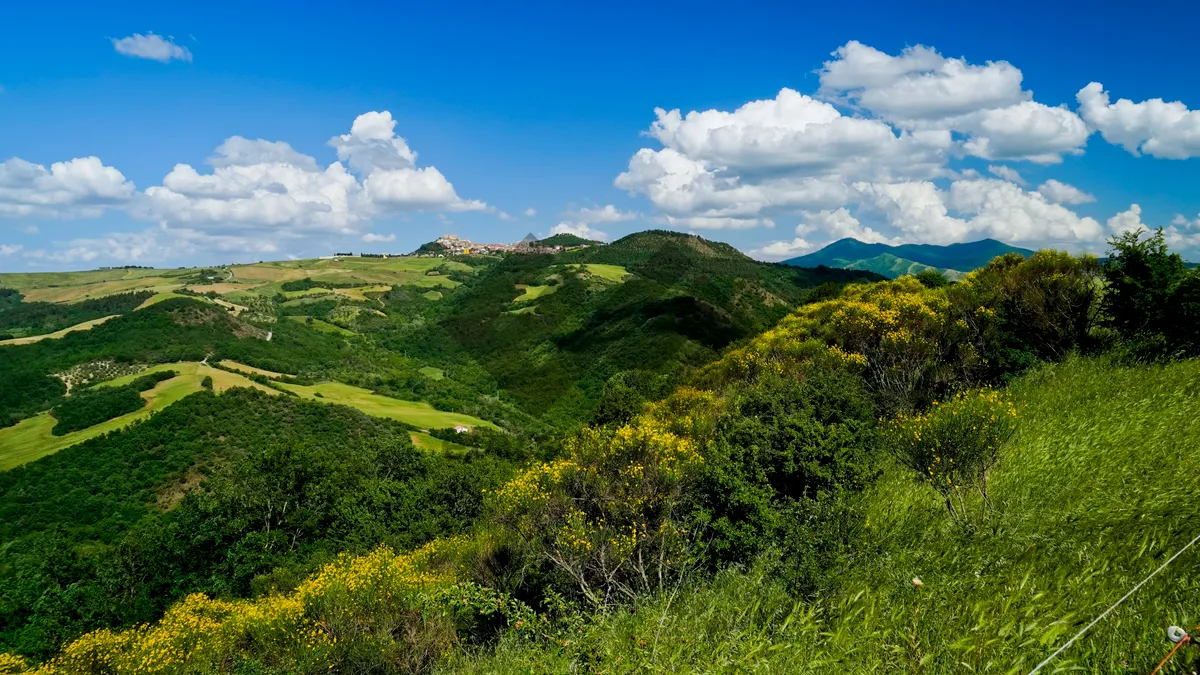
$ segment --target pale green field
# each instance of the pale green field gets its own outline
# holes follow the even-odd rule
[[[423,297],[428,300],[435,301],[441,300],[445,296],[439,291],[429,291],[425,293],[424,292]]]
[[[88,321],[48,334],[29,336],[4,340],[0,340],[0,346],[14,346],[34,343],[46,339],[58,339],[72,332],[89,330],[95,326],[103,323],[120,315],[111,315]]]
[[[519,309],[504,312],[504,314],[512,314],[516,315],[523,314],[536,314],[536,306],[526,306]]]
[[[433,380],[440,380],[444,378],[444,370],[430,366],[426,366],[419,369],[419,372]]]
[[[590,274],[615,282],[622,282],[629,274],[626,269],[622,266],[603,264],[589,264],[582,265]]]
[[[528,302],[553,293],[559,289],[559,286],[529,286],[522,284],[518,284],[516,288],[524,293],[515,298],[513,302]]]
[[[240,371],[246,373],[258,374],[273,379],[294,378],[294,375],[271,371],[251,366],[230,360],[221,360],[218,365],[227,368]]]
[[[17,289],[23,293],[27,301],[67,302],[128,291],[146,289],[177,284],[172,278],[188,274],[188,270],[119,269],[64,272],[9,273],[0,274],[0,286]]]
[[[410,437],[415,447],[432,452],[441,453],[470,451],[471,447],[437,438],[421,432],[410,432]]]
[[[357,335],[357,333],[320,319],[299,315],[288,315],[283,318],[290,320],[306,325],[315,330],[347,337]],[[311,323],[308,322],[311,318]]]
[[[359,282],[381,286],[408,285],[427,287],[456,287],[458,283],[444,276],[426,276],[426,272],[442,264],[443,260],[431,258],[396,258],[382,259],[360,258],[343,258],[336,260],[306,260],[267,262],[231,267],[235,279],[241,282],[261,282],[265,284],[255,290],[261,294],[270,295],[280,291],[279,284],[286,281],[299,280],[306,277],[338,283]],[[349,297],[364,299],[357,294],[377,291],[360,289],[337,289],[337,292],[350,291]]]
[[[376,285],[351,288],[340,288],[332,290],[335,293],[347,297],[354,300],[363,301],[372,300],[364,294],[371,293],[384,293],[392,289],[392,285]]]
[[[159,383],[152,389],[140,394],[147,402],[146,407],[91,427],[60,436],[50,434],[57,421],[48,413],[43,413],[0,430],[0,470],[7,470],[111,431],[123,428],[152,414],[201,389],[201,382],[206,375],[213,378],[214,391],[220,392],[236,386],[251,387],[274,394],[278,392],[258,384],[240,375],[220,370],[195,362],[182,362],[170,364],[161,364],[135,374],[128,375],[95,385],[99,387],[122,386],[143,375],[164,370],[177,370],[180,376]]]
[[[372,416],[398,420],[424,429],[453,427],[457,425],[497,427],[491,423],[468,415],[435,410],[429,403],[400,400],[375,394],[366,389],[335,382],[328,382],[310,386],[282,383],[278,386],[295,393],[302,397],[316,401],[350,406]]]
[[[286,291],[282,292],[285,298],[292,299],[304,297],[330,295],[333,293],[330,289],[317,287],[296,291]]]
[[[160,292],[144,301],[143,303],[136,308],[137,310],[144,309],[170,299],[184,297],[188,297],[172,291]]]

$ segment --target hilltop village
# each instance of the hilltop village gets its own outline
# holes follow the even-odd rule
[[[575,250],[603,244],[571,235],[560,234],[539,240],[532,232],[518,242],[512,243],[479,243],[455,234],[446,234],[434,241],[425,243],[412,253],[405,254],[340,252],[321,258],[330,259],[349,257],[383,258],[402,257],[442,257],[456,255],[489,255],[529,252],[559,252]]]

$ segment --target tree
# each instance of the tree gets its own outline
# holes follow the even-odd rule
[[[1196,331],[1200,326],[1200,284],[1195,271],[1189,270],[1180,256],[1169,251],[1161,228],[1145,239],[1146,230],[1141,229],[1116,235],[1109,241],[1110,253],[1103,270],[1107,284],[1102,305],[1105,322],[1133,346],[1135,352],[1152,357],[1197,353]]]

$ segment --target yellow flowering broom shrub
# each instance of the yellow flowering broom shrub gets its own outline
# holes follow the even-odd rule
[[[363,556],[344,555],[301,584],[294,593],[252,600],[224,601],[194,593],[175,605],[155,624],[135,626],[123,631],[97,630],[67,645],[58,656],[34,671],[20,661],[0,654],[0,673],[35,673],[39,675],[141,675],[257,671],[296,673],[361,672],[421,672],[447,655],[462,639],[488,621],[533,627],[537,619],[528,607],[504,595],[457,578],[457,570],[476,542],[463,538],[437,540],[414,552],[399,555],[385,546]]]
[[[946,289],[928,289],[917,279],[908,276],[886,282],[847,285],[838,298],[802,306],[782,320],[777,326],[727,354],[722,359],[702,370],[697,380],[701,386],[718,389],[730,383],[751,383],[772,375],[799,377],[816,369],[838,368],[861,374],[871,386],[883,407],[889,410],[908,410],[928,404],[953,381],[973,382],[980,360],[972,331],[995,315],[983,307],[978,318],[971,309],[972,324],[962,320],[962,310],[951,306]]]
[[[564,460],[533,466],[490,496],[496,516],[529,558],[547,562],[588,600],[598,605],[659,588],[675,580],[688,563],[692,537],[682,524],[681,502],[701,460],[694,442],[677,434],[651,412],[618,429],[586,429],[566,443]],[[710,396],[695,392],[656,409],[663,416],[672,405],[686,407],[712,400]],[[674,418],[676,423],[688,427],[685,415]]]
[[[987,505],[987,473],[998,460],[1000,448],[1014,434],[1017,414],[1015,407],[1006,395],[994,388],[959,392],[945,402],[933,404],[927,412],[916,414],[900,414],[890,421],[888,430],[893,451],[898,459],[942,495],[952,516],[963,519],[966,515],[966,504],[962,491],[973,489],[978,491]]]

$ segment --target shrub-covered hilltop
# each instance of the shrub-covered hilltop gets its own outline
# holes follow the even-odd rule
[[[795,278],[762,271],[751,290],[730,278],[744,263],[702,241],[672,241],[672,246],[582,249],[559,257],[513,256],[472,274],[450,297],[460,312],[423,315],[435,336],[422,350],[462,350],[524,410],[541,403],[495,355],[550,339],[557,347],[542,354],[578,377],[600,374],[566,357],[579,316],[543,303],[558,297],[596,298],[577,282],[612,291],[640,280],[690,292],[672,326],[721,327],[701,303],[719,307],[730,332],[706,347],[719,355],[653,374],[660,382],[649,388],[646,367],[604,379],[588,426],[458,455],[414,454],[402,426],[322,403],[240,390],[201,392],[122,432],[77,445],[0,477],[3,529],[21,535],[0,558],[0,673],[802,672],[1021,673],[1031,670],[1196,536],[1200,497],[1200,360],[1200,279],[1155,236],[1129,234],[1115,239],[1106,262],[1049,251],[1002,256],[954,284],[935,272],[805,291]],[[1055,659],[1043,672],[1148,673],[1169,652],[1164,627],[1200,624],[1200,549],[1186,552]],[[617,302],[593,332],[638,327],[642,350],[658,343],[635,309],[673,300],[646,285],[630,306]],[[416,320],[382,329],[373,345],[418,344]],[[536,313],[501,307],[499,287],[535,290]],[[533,315],[548,326],[544,335],[523,338],[502,317]],[[1199,665],[1194,648],[1183,647],[1170,667],[1187,673]],[[763,307],[790,306],[773,322]],[[712,266],[698,274],[697,252]]]

